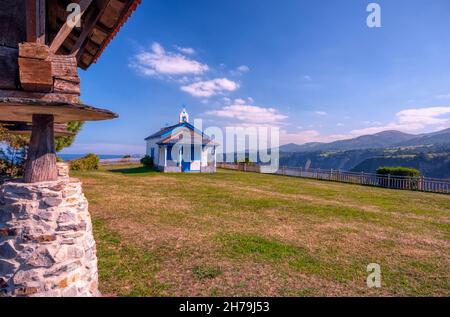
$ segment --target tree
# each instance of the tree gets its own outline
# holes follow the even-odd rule
[[[23,169],[26,156],[26,153],[29,141],[29,138],[25,136],[17,135],[12,134],[0,124],[0,143],[3,143],[3,145],[0,149],[0,176],[15,177],[19,176],[23,173]]]
[[[71,136],[60,136],[55,138],[55,144],[56,152],[60,152],[63,149],[72,145],[75,140],[76,136],[83,126],[85,122],[79,121],[72,121],[74,122],[69,122],[67,125],[67,130],[75,135]]]

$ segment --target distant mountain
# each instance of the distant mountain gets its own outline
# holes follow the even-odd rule
[[[280,147],[280,152],[299,152],[314,151],[321,145],[325,145],[325,143],[314,142],[312,143],[308,143],[301,145],[296,144],[292,143],[284,145]]]
[[[450,143],[450,128],[438,132],[421,135],[411,139],[403,141],[398,145],[402,146],[420,146],[429,145],[446,144]]]
[[[401,166],[417,168],[426,176],[450,178],[450,128],[442,131],[427,134],[415,135],[394,131],[386,131],[371,135],[367,135],[348,140],[344,140],[327,143],[309,143],[301,145],[289,144],[280,147],[280,166],[303,167],[308,166],[312,168],[337,169],[370,172],[375,172],[380,166]]]
[[[391,147],[408,141],[418,137],[417,135],[409,134],[398,131],[385,131],[375,134],[362,136],[347,140],[342,140],[329,143],[309,143],[302,145],[290,144],[280,147],[280,152],[302,152],[325,151],[345,151],[363,149],[375,149]]]
[[[384,149],[367,149],[344,151],[333,151],[327,152],[323,151],[313,152],[296,152],[292,153],[280,152],[280,166],[299,167],[305,167],[326,169],[345,170],[349,171],[373,173],[381,166],[400,166],[416,168],[420,170],[424,176],[443,178],[450,178],[450,143],[446,145],[439,145],[416,147],[404,147]]]

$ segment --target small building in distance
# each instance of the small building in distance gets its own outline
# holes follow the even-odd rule
[[[160,171],[176,173],[187,172],[212,173],[216,172],[216,143],[212,141],[209,137],[189,123],[189,116],[185,108],[179,115],[179,123],[175,125],[166,127],[146,138],[147,146],[146,154],[153,158],[154,164]]]

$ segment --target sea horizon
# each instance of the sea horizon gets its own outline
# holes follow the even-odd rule
[[[58,158],[59,157],[65,161],[69,161],[84,157],[85,156],[89,154],[90,153],[85,153],[87,154],[58,154]],[[119,159],[130,154],[117,155],[119,154],[97,154],[97,155],[101,160],[112,159]],[[143,157],[143,155],[137,154],[132,154],[131,157],[134,158],[138,158]]]

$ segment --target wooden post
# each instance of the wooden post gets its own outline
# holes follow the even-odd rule
[[[46,0],[26,0],[26,4],[27,34],[27,42],[36,42],[41,44],[45,44],[46,40]]]
[[[54,115],[35,115],[33,117],[32,133],[25,168],[25,172],[24,181],[27,183],[31,183],[49,181],[53,181],[57,179],[57,175],[56,154],[54,142]]]

